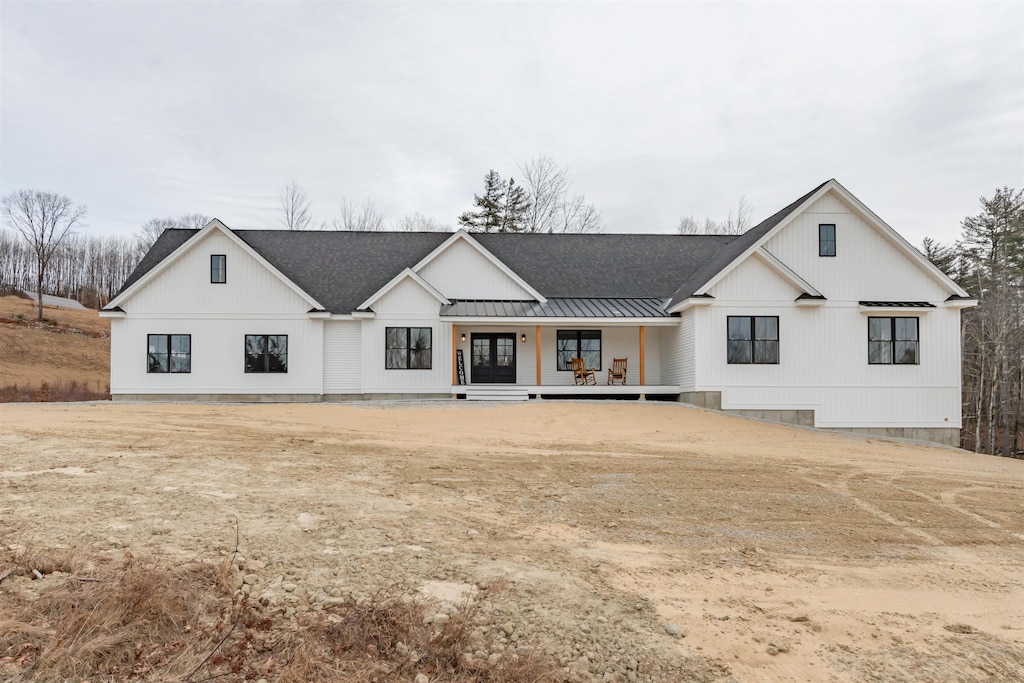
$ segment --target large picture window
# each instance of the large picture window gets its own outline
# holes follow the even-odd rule
[[[148,351],[148,373],[191,373],[191,337],[187,334],[150,334],[147,341]]]
[[[571,359],[575,357],[582,358],[586,367],[590,369],[601,370],[601,330],[557,330],[557,371],[572,371]]]
[[[288,366],[288,335],[245,335],[245,373],[286,373]]]
[[[432,369],[432,329],[428,327],[386,327],[386,369]]]
[[[919,319],[915,317],[868,317],[868,364],[919,364]]]
[[[728,332],[727,353],[727,363],[732,364],[779,364],[779,320],[777,316],[728,316],[727,321]]]

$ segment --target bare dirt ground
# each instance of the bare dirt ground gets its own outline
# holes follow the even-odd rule
[[[86,548],[100,554],[159,553],[176,559],[230,553],[237,521],[251,592],[284,616],[386,587],[454,603],[473,597],[476,586],[501,580],[510,587],[487,609],[488,628],[498,635],[497,653],[536,643],[558,659],[568,679],[599,680],[1024,681],[1024,462],[948,449],[795,429],[670,404],[544,401],[518,405],[296,405],[256,406],[60,404],[0,406],[0,553],[18,546]],[[24,577],[0,584],[0,591],[31,590]]]
[[[37,304],[33,301],[13,296],[0,297],[0,387],[13,385],[38,387],[43,381],[52,384],[76,382],[97,392],[104,392],[109,381],[110,342],[109,338],[110,320],[99,318],[95,310],[84,311],[44,306],[43,315],[49,322],[37,323]]]

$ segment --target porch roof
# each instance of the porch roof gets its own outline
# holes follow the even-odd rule
[[[446,317],[486,317],[519,318],[529,317],[546,318],[662,318],[672,317],[664,310],[664,300],[659,298],[550,298],[544,303],[532,301],[484,300],[455,300],[450,304],[441,306],[440,315]]]

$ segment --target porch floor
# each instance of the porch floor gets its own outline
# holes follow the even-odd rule
[[[451,385],[452,394],[462,395],[466,393],[467,387],[477,389],[492,389],[499,391],[504,388],[511,390],[525,391],[531,395],[571,395],[580,397],[593,396],[606,396],[625,395],[634,396],[639,394],[650,395],[677,395],[681,394],[679,386],[669,385],[606,385],[602,384],[594,385],[533,385],[511,384],[479,384]]]

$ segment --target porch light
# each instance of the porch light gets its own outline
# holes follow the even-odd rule
[[[527,338],[525,333],[524,332],[521,336],[521,342],[525,343]]]
[[[461,340],[462,342],[466,342],[466,335],[467,334],[463,333],[461,335]]]

